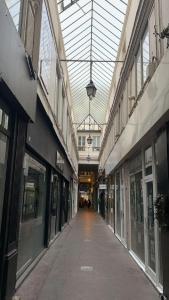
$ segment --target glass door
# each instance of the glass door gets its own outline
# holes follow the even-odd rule
[[[7,167],[8,151],[9,133],[9,117],[5,110],[0,106],[0,232],[1,230],[1,226],[3,210],[4,196],[5,190],[6,172]],[[1,244],[0,246],[1,248]]]
[[[123,173],[123,169],[122,169],[116,173],[116,232],[119,237],[124,244],[125,241],[125,195],[124,182]]]
[[[146,215],[146,222],[147,240],[147,263],[149,268],[155,272],[156,270],[155,251],[155,232],[154,213],[154,207],[153,198],[154,200],[153,193],[153,181],[149,181],[147,182],[146,183],[146,207],[147,212]]]
[[[121,237],[121,204],[120,189],[120,172],[117,172],[116,175],[116,232],[119,237]]]
[[[121,237],[124,242],[125,239],[125,197],[124,199],[125,195],[124,182],[124,172],[122,171],[124,171],[122,168],[121,173],[121,189],[120,187],[121,191]]]
[[[144,213],[145,241],[145,267],[146,271],[152,279],[156,285],[157,283],[158,285],[158,265],[159,267],[158,258],[158,240],[157,223],[155,222],[154,209],[154,200],[156,196],[155,181],[156,176],[155,175],[155,171],[153,155],[153,147],[148,147],[144,152]]]
[[[52,192],[51,198],[52,196],[51,203],[51,226],[50,239],[53,240],[55,236],[58,231],[58,225],[57,227],[58,221],[58,212],[59,206],[58,189],[59,187],[58,177],[55,173],[55,175],[53,175]]]

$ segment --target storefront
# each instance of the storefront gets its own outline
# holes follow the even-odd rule
[[[1,227],[3,214],[4,194],[5,190],[6,174],[7,165],[8,157],[9,135],[10,137],[9,122],[9,114],[2,103],[1,98],[0,100],[0,233],[1,231]],[[0,249],[2,248],[0,243]],[[0,242],[1,244],[1,240],[0,238]]]
[[[59,231],[60,210],[61,196],[61,179],[59,175],[54,171],[52,172],[51,193],[51,211],[50,230],[50,240],[52,241],[55,237]]]
[[[162,286],[164,286],[166,279],[168,275],[167,262],[168,253],[166,249],[166,244],[169,240],[166,228],[162,229],[161,228],[156,217],[156,203],[157,197],[168,195],[168,175],[167,142],[167,131],[163,129],[148,145],[148,143],[133,155],[120,167],[113,173],[108,176],[107,188],[108,194],[108,210],[107,217],[108,223],[114,230],[116,235],[119,239],[129,250],[132,256],[152,281],[157,288],[162,292]],[[115,214],[113,217],[113,201],[115,204]],[[115,222],[113,223],[114,218],[115,218]]]
[[[110,174],[108,177],[107,187],[108,207],[108,211],[107,222],[113,229],[114,231],[115,227],[115,176],[114,176]]]
[[[125,225],[126,217],[125,219],[126,213],[125,192],[124,179],[124,170],[123,168],[116,171],[115,176],[115,232],[117,236],[122,242],[124,245],[126,242],[126,233],[125,235],[126,229],[126,223]]]
[[[46,169],[44,165],[38,160],[30,154],[26,153],[24,159],[23,167],[22,184],[21,198],[22,204],[22,211],[20,223],[19,237],[18,252],[18,262],[17,266],[18,272],[18,277],[25,270],[40,253],[44,248],[45,219],[46,197]]]
[[[29,124],[27,132],[26,151],[24,158],[22,176],[20,198],[20,203],[21,207],[18,249],[17,275],[18,283],[27,275],[27,270],[29,271],[36,263],[43,253],[44,249],[50,245],[52,241],[56,238],[58,233],[68,221],[69,211],[69,179],[71,178],[72,172],[63,150],[54,132],[43,108],[40,102],[38,100],[36,115],[36,119],[35,123]]]

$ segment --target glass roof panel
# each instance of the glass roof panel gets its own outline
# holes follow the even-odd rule
[[[66,58],[70,81],[71,91],[73,99],[73,107],[75,123],[80,125],[89,114],[89,105],[85,87],[90,81],[91,78],[97,89],[96,95],[91,102],[91,117],[99,124],[105,123],[105,119],[110,88],[114,69],[121,37],[121,33],[123,29],[124,20],[126,13],[128,0],[89,0],[57,0],[60,14],[60,19],[66,54]]]

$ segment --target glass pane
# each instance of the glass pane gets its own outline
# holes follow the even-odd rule
[[[150,45],[149,40],[149,34],[148,30],[145,34],[144,38],[143,39],[143,43],[142,48],[143,46],[142,50],[143,48],[142,52],[143,50],[143,82],[145,82],[148,76],[147,69],[148,65],[150,61],[150,48],[148,47],[150,47],[149,43]]]
[[[117,173],[116,176],[116,203],[117,215],[116,230],[119,236],[121,236],[121,210],[120,195],[120,173]]]
[[[141,62],[141,52],[140,49],[137,55],[136,65],[137,75],[137,96],[141,90],[142,86],[142,72],[141,67],[142,69]]]
[[[28,265],[40,252],[44,246],[44,223],[46,188],[46,182],[45,175],[46,169],[42,165],[27,154],[25,156],[22,183],[22,195],[23,199],[22,208],[22,217],[20,226],[18,263],[18,270]]]
[[[64,11],[60,14],[61,26],[64,33],[64,39],[66,55],[68,59],[79,59],[86,60],[90,59],[91,20],[91,11],[93,16],[93,28],[92,53],[92,59],[97,61],[100,60],[109,60],[109,63],[97,62],[93,65],[92,78],[97,88],[97,93],[91,104],[91,114],[97,122],[101,123],[104,122],[104,117],[106,113],[106,104],[109,98],[109,91],[113,72],[115,65],[114,60],[116,60],[117,55],[128,1],[122,1],[118,0],[113,4],[108,1],[104,2],[99,0],[92,1],[81,0],[79,5],[73,1],[68,6],[69,0],[64,1],[60,3],[60,0],[56,0],[59,4],[61,12],[64,6],[66,6]],[[83,122],[84,115],[87,115],[88,111],[88,105],[86,101],[86,92],[83,87],[90,81],[90,64],[85,62],[80,64],[71,61],[67,63],[70,81],[70,85],[72,89],[73,104],[75,120],[79,123]],[[93,5],[93,9],[91,10],[91,5]]]
[[[140,259],[144,262],[145,258],[144,247],[144,219],[143,204],[142,183],[142,172],[141,172],[131,176],[130,181],[130,197],[131,217],[131,247],[132,249]]]
[[[148,182],[147,185],[147,201],[148,217],[147,215],[148,222],[147,227],[148,225],[148,263],[151,268],[155,271],[155,240],[154,223],[154,211],[153,194],[153,182]]]
[[[3,113],[2,109],[0,109],[0,125],[2,125],[2,117]]]
[[[55,69],[56,63],[56,55],[54,43],[50,26],[47,10],[45,4],[46,3],[43,3],[42,16],[41,29],[40,48],[40,55],[39,59],[40,63],[40,75],[43,82],[48,92],[52,92],[50,90],[50,86],[53,82],[52,80],[56,75],[56,67]],[[55,72],[55,76],[51,77],[51,72]]]
[[[1,230],[2,214],[3,207],[4,193],[5,186],[6,170],[6,163],[7,157],[6,159],[7,151],[7,137],[1,133],[0,134],[0,228]]]
[[[21,1],[19,0],[5,0],[6,2],[6,4],[12,17],[17,30],[18,30],[19,26],[20,12],[21,5]]]
[[[152,147],[148,148],[145,152],[145,173],[146,177],[147,175],[151,175],[152,173],[152,155],[153,157],[152,151]]]
[[[9,119],[8,115],[4,113],[4,129],[8,130],[8,127]]]
[[[51,240],[53,239],[58,231],[59,217],[59,200],[60,196],[59,191],[59,183],[58,176],[56,175],[54,175],[53,181],[52,194],[51,211],[51,234],[50,236]]]

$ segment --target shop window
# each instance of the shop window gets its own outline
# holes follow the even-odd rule
[[[81,151],[85,151],[85,149],[86,137],[84,136],[79,136],[78,139],[78,150]]]
[[[55,174],[53,174],[52,190],[51,195],[51,221],[50,228],[51,226],[50,235],[50,239],[52,240],[55,236],[59,230],[59,218],[60,200],[60,182],[59,177]]]
[[[46,168],[36,160],[26,153],[25,155],[23,167],[22,189],[21,193],[22,203],[22,212],[20,228],[19,241],[18,269],[19,270],[24,271],[23,268],[29,264],[41,251],[44,247],[44,235],[45,213],[46,187]]]
[[[1,228],[2,217],[3,205],[4,197],[5,185],[6,173],[7,159],[8,141],[9,137],[7,136],[9,135],[8,128],[8,122],[9,118],[5,111],[1,108],[0,109],[0,230]]]
[[[24,187],[24,195],[22,211],[22,222],[26,221],[33,218],[37,218],[42,215],[42,203],[41,198],[43,197],[42,192],[43,194],[43,187],[45,180],[45,168],[42,166],[37,162],[27,155],[25,156],[24,165],[25,184]]]
[[[19,30],[20,17],[21,5],[21,0],[6,0],[6,4],[8,8],[14,23],[17,30]]]
[[[135,174],[133,174],[130,178],[130,206],[131,226],[131,248],[140,259],[144,262],[145,260],[144,239],[144,216],[143,201],[142,180],[142,171],[139,172]]]

